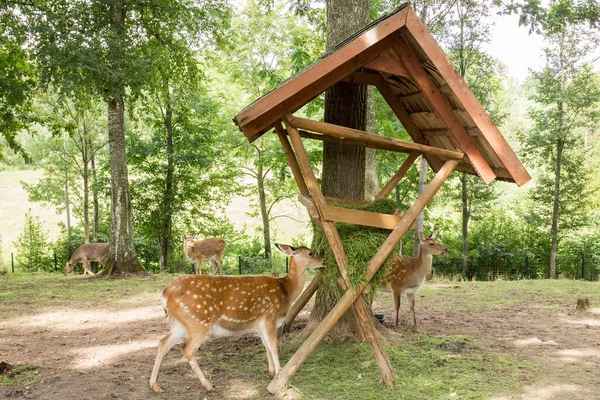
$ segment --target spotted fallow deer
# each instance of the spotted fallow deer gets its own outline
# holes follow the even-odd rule
[[[108,258],[109,252],[109,243],[85,243],[78,247],[64,267],[64,274],[65,276],[69,274],[73,268],[78,262],[82,262],[84,272],[83,274],[89,273],[90,275],[94,275],[89,265],[89,261],[100,262],[104,267]]]
[[[196,240],[197,234],[184,237],[184,253],[189,261],[194,264],[196,274],[202,274],[201,269],[202,262],[206,261],[212,266],[212,275],[216,274],[217,269],[219,269],[219,274],[222,275],[222,254],[227,242],[221,238],[217,237],[213,237],[202,240]]]
[[[181,339],[186,338],[182,351],[185,357],[204,388],[210,391],[213,387],[200,368],[195,358],[196,352],[206,335],[228,335],[234,333],[255,332],[259,334],[266,351],[270,375],[275,376],[280,370],[277,343],[277,328],[283,324],[286,315],[292,304],[303,290],[307,268],[322,268],[323,257],[315,255],[311,250],[305,247],[294,247],[287,245],[275,244],[280,250],[291,257],[288,274],[282,278],[276,278],[265,276],[251,277],[194,275],[176,279],[169,284],[163,293],[162,299],[170,327],[169,333],[159,341],[157,354],[150,380],[150,386],[156,392],[162,391],[158,384],[158,375],[163,358]]]
[[[414,309],[414,296],[432,270],[432,263],[433,255],[444,254],[448,254],[448,249],[435,240],[436,233],[434,231],[429,238],[425,238],[422,232],[420,232],[420,251],[418,257],[402,256],[397,257],[392,260],[391,269],[385,279],[380,281],[379,288],[388,291],[391,289],[395,305],[395,324],[398,328],[398,317],[402,294],[406,294],[409,303],[410,311],[409,326],[411,331],[417,331],[416,320]]]

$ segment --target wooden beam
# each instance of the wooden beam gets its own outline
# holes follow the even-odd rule
[[[363,66],[363,68],[377,71],[378,72],[386,73],[398,76],[410,78],[409,73],[403,65],[398,62],[398,60],[386,55],[380,55]]]
[[[234,121],[250,141],[257,138],[285,114],[294,112],[338,81],[349,75],[385,51],[389,45],[385,39],[394,33],[404,28],[409,7],[406,7],[400,11],[367,30],[360,35],[331,54],[319,61],[268,94],[257,100],[236,115]]]
[[[400,151],[409,153],[414,151],[418,151],[422,153],[435,155],[441,157],[455,159],[460,159],[465,155],[461,152],[452,151],[400,140],[383,136],[371,134],[358,130],[318,121],[291,116],[289,118],[290,122],[294,127],[313,131],[328,135],[334,136],[342,139],[346,139],[363,141],[367,143],[375,143],[384,144],[396,148]]]
[[[423,129],[421,132],[425,135],[448,135],[452,136],[452,134],[450,130],[446,128],[438,128],[436,129]],[[480,136],[482,135],[478,127],[470,127],[469,128],[465,128],[467,132],[468,132],[470,136]]]
[[[374,86],[383,83],[383,78],[377,73],[373,73],[358,71],[356,71],[342,79],[343,82],[371,85]]]
[[[276,394],[282,389],[291,377],[305,361],[331,329],[344,312],[353,304],[355,300],[365,289],[369,282],[409,228],[412,223],[438,190],[458,164],[458,160],[448,160],[440,169],[434,178],[407,212],[402,220],[386,240],[369,263],[369,267],[364,283],[351,288],[343,295],[335,306],[316,328],[309,337],[280,371],[267,387],[270,393]]]
[[[301,294],[292,305],[285,318],[283,326],[283,331],[293,322],[299,313],[306,305],[310,300],[316,291],[319,285],[319,276],[317,273],[311,281]]]
[[[402,219],[404,215],[392,215],[345,208],[331,206],[327,206],[322,209],[323,217],[324,219],[329,221],[346,223],[392,230]]]
[[[285,155],[292,172],[294,178],[301,194],[309,195],[308,189],[305,182],[299,166],[295,156],[288,140],[280,120],[275,125],[275,130],[282,146]]]
[[[419,44],[423,51],[431,61],[452,90],[471,118],[480,129],[482,133],[519,186],[529,181],[531,177],[498,129],[462,78],[456,71],[453,65],[412,9],[410,8],[406,24],[410,33]]]
[[[395,174],[379,193],[375,197],[376,200],[383,199],[387,197],[402,179],[418,157],[420,153],[415,151],[415,152],[410,153],[408,157],[403,163],[399,169]]]
[[[435,83],[427,73],[421,64],[415,53],[402,36],[399,33],[390,39],[392,46],[399,58],[405,65],[409,71],[415,84],[419,86],[444,123],[452,133],[454,139],[469,159],[475,170],[485,183],[489,183],[497,177],[477,147],[472,141],[470,136],[463,126],[454,114],[454,110],[452,106],[439,90]]]
[[[415,142],[423,144],[428,144],[427,140],[420,131],[420,130],[412,120],[403,103],[399,101],[392,89],[388,85],[384,84],[376,86],[378,90],[383,97],[408,133]],[[428,162],[435,171],[439,170],[444,163],[436,156],[428,155],[424,155]]]
[[[372,351],[385,384],[389,386],[393,383],[394,375],[390,360],[382,346],[380,338],[373,324],[373,320],[367,310],[363,300],[359,297],[352,310],[347,310],[346,316],[358,339],[367,341]],[[320,214],[323,215],[323,210],[327,205],[319,187],[302,141],[296,128],[292,126],[289,120],[290,116],[284,116],[283,120],[290,135],[300,166],[304,173],[310,193]],[[350,281],[347,272],[347,258],[335,225],[331,222],[323,220],[321,226],[333,253],[339,270],[346,288],[350,287]]]

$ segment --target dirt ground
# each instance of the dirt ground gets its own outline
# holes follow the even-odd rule
[[[266,372],[266,358],[263,370],[250,382],[235,371],[222,366],[214,367],[202,363],[202,355],[219,354],[223,357],[239,357],[249,349],[263,352],[259,338],[250,336],[214,339],[202,345],[200,352],[200,365],[211,378],[216,390],[210,394],[203,391],[188,365],[181,357],[170,353],[164,360],[159,381],[166,392],[159,395],[153,393],[148,385],[158,341],[166,332],[164,316],[156,294],[143,294],[132,300],[135,307],[121,305],[80,303],[50,311],[38,312],[32,300],[24,298],[17,309],[12,309],[9,316],[0,316],[0,360],[14,367],[26,365],[24,373],[30,376],[19,384],[0,388],[0,398],[15,399],[218,399],[269,398],[265,388],[270,379]],[[600,399],[600,308],[584,312],[575,312],[574,300],[547,304],[528,299],[509,305],[495,305],[474,309],[468,296],[437,296],[442,293],[471,290],[454,284],[430,284],[425,294],[417,297],[417,314],[420,333],[430,335],[469,335],[489,347],[490,351],[511,354],[535,364],[538,373],[535,380],[525,383],[513,397],[497,397],[492,400],[515,399]],[[392,329],[393,311],[389,294],[384,294],[375,302],[374,311],[386,315],[386,325]],[[402,305],[400,335],[413,335],[407,331],[407,309]],[[303,311],[296,326],[301,326],[308,312]],[[7,367],[0,375],[9,373]]]

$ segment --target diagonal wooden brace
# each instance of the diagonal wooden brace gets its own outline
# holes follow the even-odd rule
[[[289,361],[285,365],[267,387],[268,391],[274,394],[279,392],[327,334],[337,321],[364,290],[377,271],[409,228],[412,223],[438,190],[458,164],[458,160],[447,160],[435,177],[425,189],[406,213],[404,218],[392,232],[371,260],[364,283],[351,288],[342,296],[338,302]]]

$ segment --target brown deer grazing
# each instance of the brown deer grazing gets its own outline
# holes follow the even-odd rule
[[[187,258],[190,262],[194,264],[196,274],[202,274],[201,269],[201,265],[204,260],[212,266],[212,275],[215,275],[218,267],[219,270],[219,274],[222,275],[222,254],[226,244],[224,239],[217,237],[213,237],[202,240],[196,240],[197,234],[190,236],[184,236],[184,251]]]
[[[425,238],[422,232],[420,232],[420,251],[417,258],[406,256],[399,256],[392,260],[391,270],[384,280],[380,281],[379,288],[385,290],[391,289],[395,305],[395,324],[398,328],[398,317],[402,294],[406,294],[409,301],[410,311],[409,325],[411,331],[416,331],[416,321],[414,309],[414,296],[432,270],[432,263],[433,255],[444,254],[448,254],[448,249],[435,240],[436,233],[434,232],[429,238]]]
[[[82,262],[84,274],[88,273],[93,276],[94,274],[89,266],[90,261],[100,262],[104,266],[108,258],[109,252],[109,243],[87,243],[79,246],[64,267],[64,274],[65,276],[69,274],[73,268],[78,262]]]
[[[161,363],[165,356],[182,338],[186,337],[182,352],[204,388],[211,391],[213,387],[201,370],[195,358],[196,351],[206,335],[227,335],[235,333],[255,332],[259,334],[266,349],[270,375],[275,376],[280,370],[277,343],[277,329],[283,322],[290,307],[303,290],[307,268],[321,268],[323,257],[313,254],[311,250],[305,247],[296,247],[280,244],[275,244],[281,251],[291,256],[288,274],[282,278],[274,278],[265,276],[251,277],[211,276],[196,275],[179,278],[171,282],[163,292],[163,302],[171,331],[159,342],[157,355],[150,380],[150,386],[156,392],[162,391],[158,384],[158,375]]]

